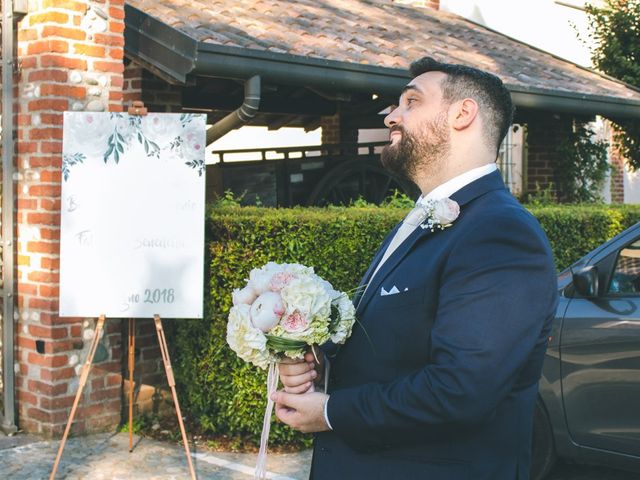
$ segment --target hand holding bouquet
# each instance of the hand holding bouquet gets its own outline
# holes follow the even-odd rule
[[[276,391],[279,379],[276,362],[286,358],[301,359],[309,348],[330,341],[341,345],[350,336],[355,319],[355,309],[347,294],[333,289],[332,285],[315,274],[313,269],[299,264],[279,264],[270,262],[261,268],[251,270],[246,287],[233,291],[233,306],[230,311],[227,329],[227,342],[240,358],[263,369],[268,367],[267,392],[267,406],[264,418],[260,450],[255,478],[266,478],[266,450],[273,404],[269,397]]]

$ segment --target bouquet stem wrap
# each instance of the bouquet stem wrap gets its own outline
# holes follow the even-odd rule
[[[271,395],[276,392],[279,380],[279,376],[277,364],[275,361],[271,361],[268,368],[267,383],[267,404],[263,421],[263,426],[261,436],[260,447],[255,470],[255,479],[261,480],[265,480],[267,471],[266,466],[268,440],[274,403],[271,399]]]

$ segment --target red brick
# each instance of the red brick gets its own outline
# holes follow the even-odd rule
[[[18,341],[17,343],[20,349],[27,349],[35,351],[36,347],[35,340],[31,338],[21,335],[19,336],[18,337]],[[26,370],[25,372],[20,372],[26,375],[27,371]],[[26,364],[24,368],[27,368]]]
[[[24,69],[28,69],[37,67],[38,65],[38,58],[36,57],[26,57],[18,60],[19,64],[19,67],[24,70]]]
[[[45,84],[41,85],[41,96],[62,96],[83,99],[86,95],[86,88],[84,87],[63,85],[53,83],[55,84]]]
[[[102,401],[107,399],[120,398],[120,387],[116,388],[111,388],[100,390],[95,391],[90,394],[90,401]]]
[[[60,229],[56,229],[44,228],[43,226],[40,230],[40,234],[42,239],[45,240],[59,240],[60,238]]]
[[[36,153],[38,150],[38,143],[36,142],[29,142],[19,141],[17,144],[17,150],[19,154],[32,153]]]
[[[121,60],[124,58],[124,50],[121,48],[111,48],[109,51],[109,57],[114,59]]]
[[[63,125],[63,118],[64,118],[63,114],[55,113],[40,113],[41,124],[46,125]]]
[[[31,199],[19,198],[17,201],[17,208],[19,209],[36,210],[38,206],[38,204],[36,199]]]
[[[47,285],[39,285],[39,288],[38,286],[40,296],[45,297],[47,297],[58,298],[59,294],[59,287],[56,286],[54,287]]]
[[[52,139],[58,139],[62,140],[63,136],[62,137],[63,131],[61,128],[55,128],[51,127],[49,128],[32,128],[29,132],[29,136],[31,140]]]
[[[39,185],[33,185],[29,187],[29,195],[37,197],[60,197],[61,193],[61,185],[57,184],[41,184]],[[57,131],[60,129],[54,129]]]
[[[59,12],[52,11],[44,13],[30,15],[29,20],[31,26],[37,25],[45,23],[53,23],[64,24],[69,21],[69,15]]]
[[[57,339],[66,338],[68,335],[68,329],[65,327],[46,327],[38,325],[29,325],[28,329],[30,334],[35,337],[43,337],[51,339]]]
[[[42,142],[41,145],[41,151],[44,153],[62,153],[62,142]],[[60,160],[60,166],[61,164],[61,158]]]
[[[33,213],[29,212],[27,215],[27,223],[34,225],[49,225],[60,226],[60,213]],[[48,244],[44,245],[34,245],[34,248],[42,248],[42,250],[34,250],[33,253],[58,253],[57,251],[53,251],[49,248],[52,244]],[[29,248],[29,245],[26,246]]]
[[[45,310],[52,311],[57,311],[59,307],[59,303],[58,300],[37,298],[28,298],[26,303],[27,303],[28,308]],[[24,308],[24,305],[21,307]]]
[[[67,393],[68,387],[67,383],[63,383],[54,385],[35,380],[29,379],[27,383],[29,391],[46,395],[53,396],[59,396]]]
[[[41,198],[40,201],[40,208],[43,210],[54,212],[59,212],[61,203],[60,199]],[[60,175],[59,171],[57,175]]]
[[[37,405],[38,403],[38,397],[32,393],[21,389],[17,391],[19,403],[22,404],[26,404]]]
[[[40,407],[46,410],[57,410],[64,409],[72,407],[75,399],[75,395],[68,395],[70,396],[57,397],[53,398],[43,397],[40,398]],[[69,368],[73,373],[74,369]]]
[[[109,387],[116,386],[120,386],[122,383],[122,376],[118,374],[109,374],[106,379],[106,385]]]
[[[77,43],[73,45],[74,53],[76,54],[102,58],[106,56],[106,51],[104,47],[100,46],[81,44]]]
[[[109,32],[116,33],[123,33],[124,31],[124,23],[120,21],[110,21],[109,24]]]
[[[59,258],[42,257],[40,261],[40,266],[41,268],[46,269],[58,270],[60,266],[60,262]]]
[[[30,166],[34,168],[41,167],[55,167],[60,168],[62,164],[62,160],[61,156],[31,156],[30,161]],[[43,144],[43,150],[54,150],[58,149],[61,151],[56,153],[61,153],[62,146],[61,142],[48,142]]]
[[[122,87],[123,85],[123,77],[119,75],[113,75],[115,76],[111,76],[111,80],[110,83],[112,87]]]
[[[68,355],[65,354],[61,355],[50,355],[42,354],[35,352],[30,352],[28,355],[28,363],[33,365],[37,365],[56,368],[68,364]]]
[[[87,9],[86,3],[70,0],[42,0],[42,8],[45,9],[51,8],[64,9],[82,13],[85,13]]]
[[[27,251],[33,253],[59,253],[59,244],[51,242],[37,242],[27,242]],[[31,214],[30,215],[49,216],[53,216],[55,215],[39,214]]]
[[[42,37],[55,36],[78,40],[82,40],[86,39],[86,32],[80,29],[69,28],[57,26],[44,26],[42,32]]]
[[[28,78],[28,82],[43,81],[67,82],[68,78],[68,74],[66,71],[53,69],[44,69],[42,70],[37,70],[29,72]]]
[[[39,99],[28,102],[28,110],[31,112],[39,110],[54,110],[63,111],[68,110],[69,105],[69,101],[65,99]]]
[[[93,391],[100,390],[104,389],[105,385],[105,377],[103,376],[98,376],[97,378],[93,378],[91,381],[91,390]]]
[[[69,49],[68,43],[63,40],[39,40],[41,41],[32,42],[28,44],[27,49],[27,55],[35,55],[43,53],[68,53]]]
[[[60,55],[49,55],[45,54],[40,57],[40,65],[43,67],[60,67],[79,70],[86,70],[87,66],[87,62],[85,60],[81,59],[72,58]]]
[[[57,283],[59,280],[59,274],[51,272],[43,271],[32,271],[27,274],[28,281],[47,283]]]
[[[122,73],[124,69],[124,65],[122,62],[110,61],[94,61],[93,66],[94,70],[98,71],[107,72]]]
[[[94,40],[97,44],[106,45],[117,46],[124,47],[124,39],[122,35],[112,35],[95,33],[94,36]]]
[[[122,92],[118,91],[110,91],[109,94],[109,100],[121,100],[123,99],[123,95]]]
[[[37,295],[38,291],[38,289],[37,285],[25,283],[23,282],[19,282],[17,286],[17,292],[20,294],[25,295]]]
[[[18,41],[21,42],[36,40],[39,38],[38,34],[36,29],[31,29],[23,28],[18,30]]]
[[[32,407],[27,410],[27,414],[30,418],[34,418],[39,421],[45,423],[60,423],[65,422],[68,418],[69,413],[65,410],[62,410],[50,412],[45,411],[35,407]]]
[[[124,13],[124,9],[120,8],[109,7],[109,16],[112,18],[117,19],[124,20],[125,16]]]

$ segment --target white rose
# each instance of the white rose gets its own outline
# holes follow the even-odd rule
[[[250,308],[250,313],[252,324],[263,332],[267,332],[277,325],[285,311],[282,299],[279,294],[272,292],[265,292],[260,295],[253,303]]]
[[[310,321],[317,316],[328,318],[330,314],[331,297],[322,284],[312,277],[304,275],[291,280],[281,291],[281,295],[287,308],[287,314],[291,314],[297,309],[304,317]]]
[[[345,293],[333,301],[337,306],[340,320],[334,332],[331,332],[331,341],[337,344],[341,344],[345,342],[347,338],[351,335],[352,329],[355,322],[355,308],[352,302]]]
[[[455,201],[448,198],[444,198],[436,202],[434,206],[434,210],[433,215],[435,220],[441,225],[447,225],[452,223],[459,215],[460,211],[459,204]]]
[[[241,304],[251,305],[259,295],[250,287],[248,286],[241,289],[234,289],[232,293],[232,297],[233,305],[237,306]]]

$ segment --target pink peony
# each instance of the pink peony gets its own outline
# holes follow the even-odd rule
[[[281,322],[281,324],[286,331],[291,333],[295,332],[299,332],[304,330],[308,327],[308,323],[305,317],[296,309],[293,313],[285,317]]]
[[[245,287],[241,289],[235,289],[232,293],[232,297],[233,305],[236,306],[243,304],[252,305],[258,295],[251,287]]]
[[[254,326],[264,332],[268,332],[272,328],[278,324],[285,311],[282,299],[279,294],[272,292],[265,292],[256,299],[251,306],[250,313],[251,320]]]
[[[276,292],[280,292],[285,286],[289,284],[292,279],[296,278],[295,274],[287,272],[279,272],[274,275],[271,279],[268,287],[270,291]]]

